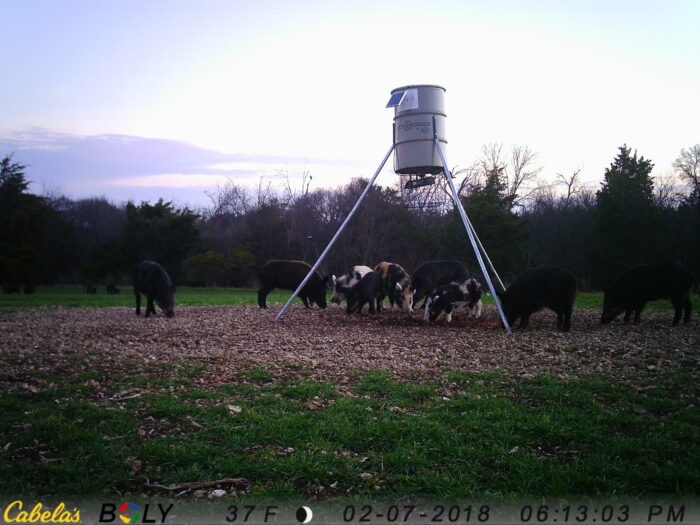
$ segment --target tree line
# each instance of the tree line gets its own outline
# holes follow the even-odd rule
[[[255,269],[270,259],[299,259],[313,262],[331,239],[368,183],[363,178],[334,189],[310,189],[311,176],[305,174],[298,188],[288,181],[280,189],[262,182],[252,190],[231,181],[208,194],[211,204],[196,210],[163,201],[115,204],[102,197],[73,200],[61,195],[39,196],[28,192],[27,167],[13,161],[9,154],[0,163],[0,283],[5,291],[32,291],[37,285],[61,282],[104,283],[129,282],[131,269],[143,258],[159,261],[178,284],[234,287],[255,286]],[[623,270],[640,264],[675,259],[700,276],[700,144],[682,150],[673,165],[675,177],[652,178],[653,163],[623,144],[605,172],[600,188],[590,188],[580,181],[580,169],[552,184],[541,183],[534,153],[526,147],[514,147],[509,153],[496,144],[484,146],[480,160],[468,168],[452,171],[463,204],[496,269],[506,283],[526,268],[546,263],[563,266],[578,275],[583,289],[600,289]],[[460,259],[473,271],[479,270],[460,219],[451,202],[444,177],[436,177],[436,184],[409,191],[404,189],[407,176],[402,176],[394,187],[373,187],[320,269],[325,274],[339,274],[356,264],[374,265],[385,260],[400,263],[410,274],[423,261],[434,259]]]

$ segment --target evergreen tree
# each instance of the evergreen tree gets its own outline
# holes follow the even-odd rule
[[[519,263],[522,244],[527,235],[523,220],[512,211],[515,196],[506,194],[507,187],[501,170],[492,170],[487,173],[483,184],[473,189],[467,197],[462,197],[462,203],[470,220],[489,256],[500,275],[505,280],[511,279],[521,271]],[[467,261],[471,271],[479,271],[478,264],[457,209],[455,209],[445,230],[444,249],[441,255],[446,258],[453,258]]]
[[[0,161],[0,281],[4,285],[31,287],[41,282],[50,281],[55,273],[47,247],[47,225],[58,220],[52,208],[41,198],[28,192],[29,181],[26,180],[24,171],[27,166],[12,162],[11,154]]]
[[[127,261],[132,267],[142,260],[153,260],[159,262],[174,279],[178,280],[181,274],[182,262],[197,249],[199,242],[199,231],[196,223],[199,216],[187,208],[175,209],[170,202],[165,202],[161,199],[154,205],[144,202],[137,206],[130,202],[126,206],[126,223],[124,239],[125,251]]]
[[[657,245],[656,238],[659,232],[660,218],[654,202],[651,172],[654,165],[651,160],[638,157],[636,151],[632,154],[631,149],[624,145],[619,148],[619,153],[605,172],[605,179],[601,189],[597,193],[596,214],[597,260],[598,276],[604,283],[608,282],[621,272],[637,265],[657,260],[660,255],[652,248]]]

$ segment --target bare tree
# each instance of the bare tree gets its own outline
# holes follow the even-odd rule
[[[654,200],[656,205],[661,208],[675,208],[681,203],[685,192],[681,191],[682,183],[678,175],[670,171],[664,173],[654,175]]]
[[[210,216],[217,216],[225,214],[229,214],[235,216],[241,216],[246,214],[252,209],[252,205],[250,191],[246,188],[233,182],[233,180],[229,179],[224,185],[217,185],[216,191],[205,193],[212,203],[211,209],[209,213]]]
[[[537,154],[527,146],[514,145],[511,150],[511,159],[510,166],[506,169],[507,185],[507,195],[514,198],[514,205],[518,205],[524,200],[528,199],[538,188],[542,184],[537,182],[537,177],[543,168],[535,165]]]
[[[308,170],[304,169],[302,173],[300,190],[293,187],[290,175],[288,169],[283,170],[278,170],[277,175],[283,179],[283,202],[285,207],[291,205],[298,199],[308,195],[311,182],[313,178]]]
[[[276,198],[276,192],[273,186],[271,181],[264,182],[263,176],[260,176],[255,195],[256,199],[256,208],[260,208],[270,204],[272,200]]]
[[[461,180],[458,186],[458,194],[461,196],[467,196],[472,190],[472,189],[480,186],[482,182],[481,172],[479,168],[479,163],[475,162],[469,167],[457,170],[458,169],[453,170],[453,176],[458,179],[461,177]]]
[[[576,168],[568,178],[561,173],[557,173],[556,184],[563,184],[566,188],[566,195],[562,207],[567,208],[571,201],[572,197],[581,192],[582,188],[580,184],[580,175],[582,171],[582,168]]]
[[[673,166],[678,174],[690,183],[693,194],[700,197],[700,144],[697,144],[687,149],[682,149],[678,158],[674,161]]]
[[[487,175],[495,175],[502,179],[505,182],[507,166],[507,162],[503,159],[503,145],[498,143],[491,143],[486,145],[482,145],[482,152],[478,164],[481,172],[477,175],[476,182],[478,183],[482,181],[478,177],[484,177]]]
[[[514,145],[511,149],[510,160],[506,160],[503,145],[499,143],[491,143],[482,146],[481,156],[476,164],[476,173],[471,174],[471,183],[476,187],[482,185],[486,178],[498,179],[503,188],[503,196],[512,198],[513,206],[523,206],[525,201],[533,196],[544,184],[536,178],[543,169],[536,164],[537,154],[527,146]]]

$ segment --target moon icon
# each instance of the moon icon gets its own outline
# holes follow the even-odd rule
[[[303,524],[307,524],[311,521],[313,517],[313,513],[311,509],[307,506],[303,506],[298,508],[296,512],[296,518],[299,522]]]

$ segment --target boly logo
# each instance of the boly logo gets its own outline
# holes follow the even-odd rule
[[[159,504],[156,505],[148,504],[143,505],[143,510],[139,505],[129,502],[123,502],[117,510],[117,505],[110,503],[103,503],[100,510],[99,523],[114,523],[118,516],[122,523],[128,524],[135,523],[165,523],[169,513],[173,507],[173,503],[166,506]]]
[[[137,523],[141,516],[141,509],[137,505],[133,503],[126,502],[119,508],[120,514],[120,519],[125,523]],[[126,513],[129,508],[135,511],[131,518],[127,517]]]

